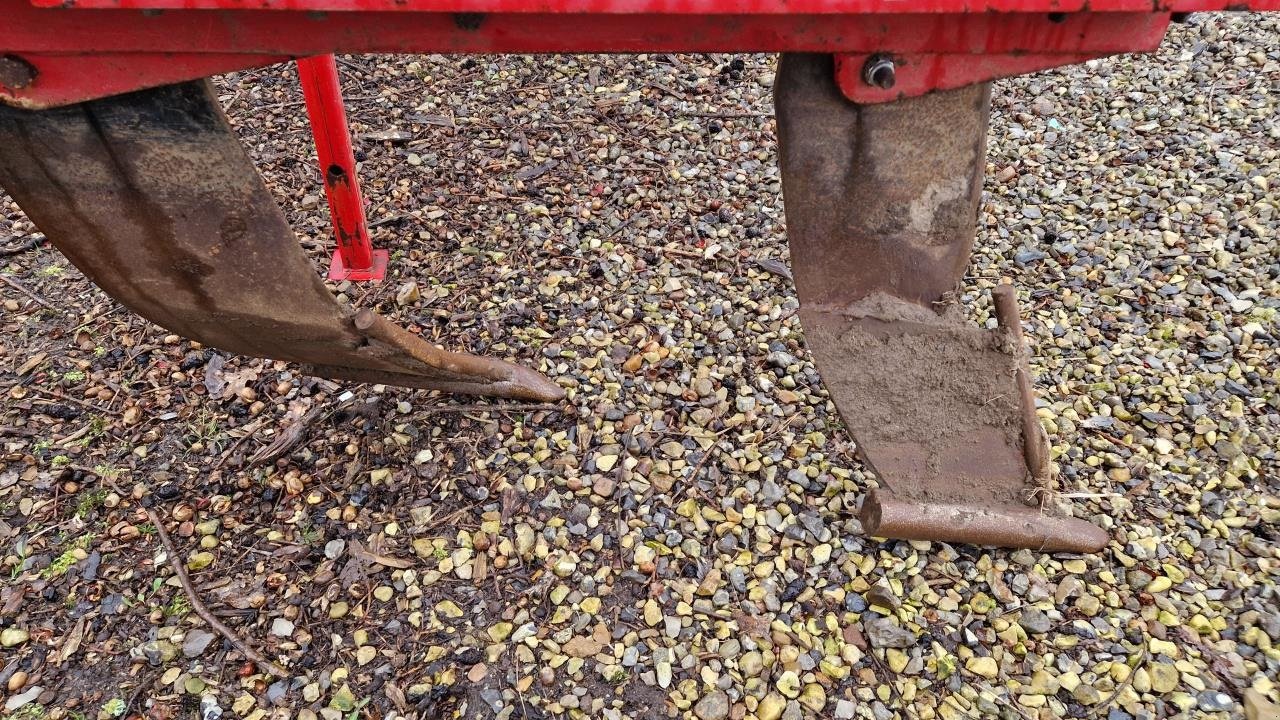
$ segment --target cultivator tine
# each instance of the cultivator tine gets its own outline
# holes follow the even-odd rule
[[[1087,522],[1059,515],[1046,496],[1050,484],[1047,441],[1038,423],[1012,286],[995,291],[999,330],[966,326],[954,299],[972,248],[983,175],[990,86],[983,84],[885,104],[858,106],[845,99],[834,82],[831,56],[783,55],[775,87],[785,207],[792,259],[807,344],[835,403],[857,443],[860,456],[877,475],[881,488],[869,494],[861,513],[868,535],[1055,550],[1092,551],[1106,545],[1107,533]]]
[[[354,311],[339,304],[326,289],[227,122],[207,83],[194,81],[37,113],[0,106],[0,182],[37,226],[83,272],[128,308],[172,331],[230,352],[302,363],[309,374],[469,394],[550,401],[562,398],[564,391],[536,372],[504,361],[444,351],[367,310]]]

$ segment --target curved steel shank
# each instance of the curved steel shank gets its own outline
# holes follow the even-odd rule
[[[550,401],[562,398],[563,391],[537,372],[503,361],[444,351],[367,310],[355,312],[339,304],[326,289],[230,127],[207,83],[194,81],[37,113],[0,106],[0,182],[37,226],[86,275],[131,310],[176,333],[230,352],[302,363],[315,375],[480,395]]]
[[[879,536],[1059,550],[1095,551],[1107,542],[1106,532],[1086,522],[1056,515],[1044,502],[1050,477],[1044,436],[1036,416],[1011,286],[997,291],[1001,329],[989,331],[965,325],[953,299],[969,260],[982,184],[990,86],[982,84],[889,103],[861,106],[847,101],[838,88],[830,55],[783,55],[775,85],[780,154],[788,233],[806,340],[826,385],[858,445],[859,453],[880,479],[880,489],[867,496],[862,517],[867,533]]]

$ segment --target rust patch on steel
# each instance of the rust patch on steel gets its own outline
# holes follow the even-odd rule
[[[486,17],[485,13],[472,12],[470,13],[454,13],[452,17],[455,25],[458,29],[468,31],[475,31],[479,29],[485,21]]]
[[[38,71],[33,65],[22,58],[14,55],[2,55],[0,59],[0,87],[6,88],[10,90],[22,90],[33,84],[38,75]]]
[[[303,363],[313,374],[461,393],[548,401],[563,398],[563,391],[540,374],[500,360],[444,351],[366,310],[355,311],[341,305],[329,294],[230,128],[206,82],[197,82],[164,87],[58,109],[36,112],[0,107],[0,183],[49,239],[91,279],[128,308],[172,331],[231,352]]]
[[[999,330],[967,326],[953,301],[972,249],[982,177],[989,108],[989,85],[982,84],[889,103],[861,106],[846,101],[836,84],[831,56],[783,55],[775,88],[786,219],[806,341],[832,398],[856,440],[860,456],[877,475],[881,487],[864,502],[863,527],[871,535],[1055,550],[1095,551],[1108,541],[1102,529],[1042,506],[1049,472],[1046,441],[1038,422],[1012,288],[996,291]]]

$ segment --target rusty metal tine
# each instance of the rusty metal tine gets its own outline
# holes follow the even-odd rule
[[[1093,550],[1107,543],[1107,533],[1084,521],[1060,516],[1056,506],[1039,507],[1049,476],[1047,445],[1037,419],[1013,287],[996,288],[995,301],[1000,330],[986,330],[965,323],[953,299],[969,262],[981,189],[989,106],[989,86],[977,85],[874,105],[850,103],[836,86],[831,57],[788,54],[782,58],[774,86],[788,236],[806,343],[862,458],[880,481],[880,489],[868,494],[863,506],[864,530],[873,535],[1062,550]]]
[[[1051,474],[1048,441],[1036,412],[1034,391],[1029,372],[1025,365],[1025,345],[1014,285],[1000,284],[992,292],[999,326],[1009,335],[1014,351],[1020,356],[1015,372],[1015,380],[1018,392],[1023,432],[1023,450],[1028,470],[1033,478],[1040,483],[1047,483],[1051,478]],[[1034,490],[1023,497],[1027,505],[1039,505],[1043,499]]]
[[[992,290],[992,296],[998,323],[1017,343],[1022,344],[1023,338],[1020,316],[1016,298],[1016,290],[1013,285],[1002,283]]]
[[[298,362],[315,374],[352,380],[550,402],[564,397],[564,390],[534,371],[501,360],[445,351],[366,310],[355,312],[337,302],[324,285],[239,142],[206,82],[163,87],[47,111],[32,111],[0,106],[0,182],[39,228],[84,273],[120,302],[161,326],[212,347],[242,354]]]

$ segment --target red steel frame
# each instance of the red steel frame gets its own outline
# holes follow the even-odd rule
[[[317,152],[337,244],[328,273],[329,280],[380,281],[385,277],[388,261],[387,250],[372,250],[368,232],[335,58],[333,54],[297,60],[297,65]]]
[[[841,85],[846,95],[859,102],[878,102],[927,91],[1117,53],[1155,50],[1173,14],[1199,11],[1280,9],[1278,0],[0,0],[0,101],[32,108],[49,107],[302,57],[333,53],[664,52],[820,52],[842,56]],[[889,55],[898,63],[897,81],[892,88],[877,87],[862,80],[860,69],[870,55]]]

